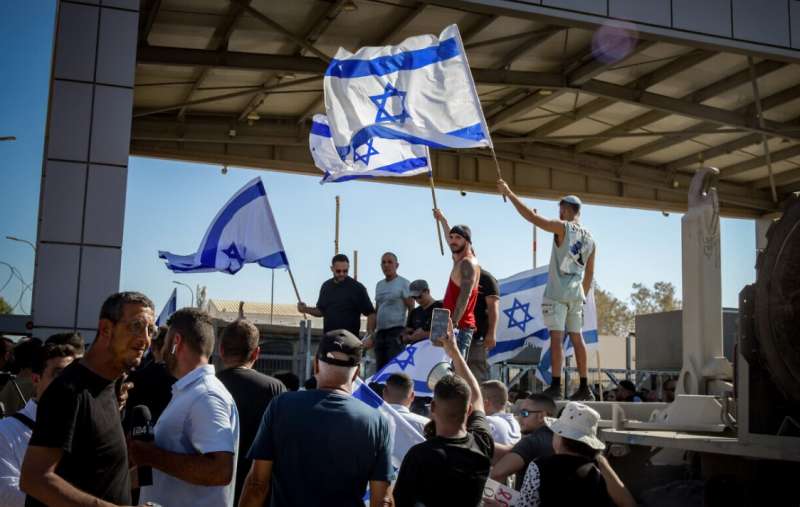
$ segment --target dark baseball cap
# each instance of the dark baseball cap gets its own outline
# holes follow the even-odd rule
[[[325,333],[321,340],[317,350],[317,358],[321,361],[334,365],[349,367],[357,366],[361,363],[363,347],[362,343],[358,338],[348,331],[343,329],[339,329]]]
[[[429,289],[428,283],[425,280],[420,279],[412,281],[409,287],[410,295],[413,297],[417,297],[421,295],[422,292]]]

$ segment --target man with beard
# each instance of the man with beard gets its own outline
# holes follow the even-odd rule
[[[165,341],[163,356],[170,373],[179,380],[173,385],[173,397],[156,424],[154,442],[130,441],[131,460],[139,466],[150,466],[153,470],[153,485],[142,489],[142,499],[166,506],[220,507],[233,505],[235,483],[236,457],[239,441],[239,416],[232,396],[215,374],[214,366],[208,363],[214,349],[215,335],[211,317],[204,311],[194,308],[183,308],[172,315],[168,321],[169,330]]]
[[[443,307],[449,310],[454,329],[458,330],[457,340],[458,348],[464,358],[470,357],[468,353],[476,326],[474,311],[478,294],[478,282],[480,275],[480,269],[472,247],[471,229],[465,225],[457,225],[449,228],[446,219],[439,209],[433,209],[434,217],[441,222],[444,228],[449,230],[448,244],[451,250],[454,263],[449,278],[443,303]]]
[[[297,308],[299,312],[323,318],[323,329],[325,333],[338,329],[346,329],[357,337],[360,333],[360,319],[361,315],[367,316],[367,331],[370,335],[375,329],[376,320],[375,311],[366,289],[362,284],[348,276],[349,268],[349,258],[343,254],[338,254],[333,257],[331,264],[332,278],[323,283],[320,289],[318,300],[315,307],[311,307],[302,302],[298,303]]]
[[[138,292],[123,292],[111,295],[102,305],[96,339],[81,361],[74,361],[52,382],[39,401],[36,422],[22,468],[20,487],[27,495],[26,506],[92,506],[129,505],[132,499],[125,438],[120,419],[115,382],[124,373],[138,366],[155,330],[153,302]]]
[[[544,393],[556,400],[562,399],[561,372],[563,357],[562,345],[565,328],[573,346],[580,377],[580,388],[568,399],[576,401],[595,399],[587,384],[588,368],[586,346],[582,337],[583,307],[592,284],[595,264],[596,245],[591,235],[579,222],[582,201],[575,195],[564,196],[559,203],[559,219],[544,218],[528,207],[512,192],[501,178],[497,183],[498,191],[509,199],[522,217],[536,226],[553,234],[554,239],[547,281],[542,302],[542,314],[544,323],[548,328],[551,341],[550,348],[552,363],[552,383]]]

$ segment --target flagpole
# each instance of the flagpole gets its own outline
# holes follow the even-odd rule
[[[291,268],[287,265],[287,270],[297,299],[298,303],[302,301],[301,300],[299,293]],[[308,318],[305,312],[303,312],[303,316],[304,320],[307,320]]]
[[[532,224],[533,228],[533,242],[532,246],[533,254],[533,268],[536,269],[537,265],[537,228],[535,224]],[[534,213],[538,213],[536,209],[533,209]]]
[[[354,280],[358,281],[358,250],[354,250]]]
[[[339,243],[340,221],[340,197],[337,195],[335,198],[335,254],[339,255]]]
[[[428,174],[432,197],[433,205],[434,209],[438,209],[438,207],[435,192],[435,188],[432,170]],[[435,223],[435,227],[437,232],[441,255],[445,256],[444,255],[443,245],[442,234],[439,221],[436,219],[434,219]]]
[[[496,170],[498,179],[502,179],[502,176],[501,171],[497,157],[493,146],[490,146],[490,148],[494,162],[495,162]],[[507,199],[505,195],[503,195],[503,201],[507,203]]]

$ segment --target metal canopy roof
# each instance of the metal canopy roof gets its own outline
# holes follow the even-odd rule
[[[452,22],[459,25],[504,176],[520,194],[554,199],[566,193],[578,193],[588,202],[662,210],[685,211],[688,182],[700,163],[719,167],[721,212],[728,216],[756,217],[778,209],[780,200],[800,189],[800,68],[794,63],[641,37],[624,60],[604,64],[591,53],[593,27],[560,25],[531,15],[478,12],[471,3],[448,0],[447,6],[398,0],[231,0],[142,0],[131,153],[135,155],[234,165],[318,175],[306,146],[309,118],[323,109],[321,89],[326,62],[340,46],[353,50],[361,46],[397,43],[408,36],[439,32]],[[432,154],[437,184],[450,188],[494,191],[495,169],[488,150],[438,150]],[[773,197],[763,143],[767,142],[775,189]],[[422,178],[392,179],[392,183],[427,184]]]

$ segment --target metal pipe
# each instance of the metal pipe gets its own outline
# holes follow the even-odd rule
[[[24,243],[28,245],[33,249],[33,250],[35,254],[37,250],[36,247],[31,241],[19,238],[12,236],[6,236],[6,239],[13,241]]]
[[[765,128],[765,123],[755,69],[753,58],[748,55],[748,62],[751,81],[759,126],[762,130],[762,141],[765,159],[768,171],[768,175],[773,202],[777,203],[778,199],[774,179],[772,167],[771,154],[769,149],[767,136],[763,131]]]
[[[188,284],[178,281],[173,280],[173,284],[181,285],[189,290],[191,295],[191,306],[194,307],[195,305],[194,291],[192,289]]]

